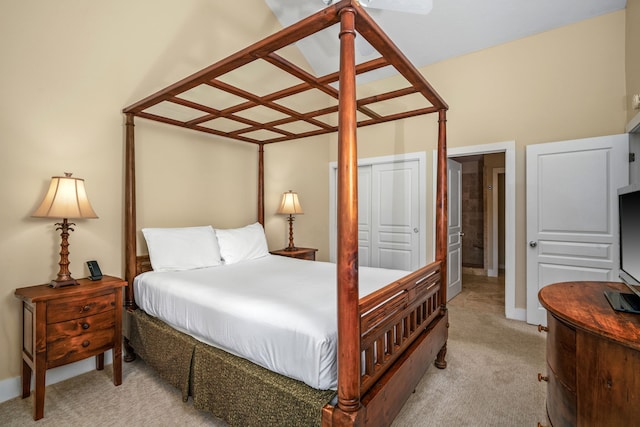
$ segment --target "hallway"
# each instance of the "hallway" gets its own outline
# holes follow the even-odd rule
[[[462,285],[462,292],[448,302],[449,305],[453,305],[457,307],[503,314],[505,313],[505,280],[504,271],[501,271],[499,277],[491,277],[479,275],[467,274],[463,274]]]

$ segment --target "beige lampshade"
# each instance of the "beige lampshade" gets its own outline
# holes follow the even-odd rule
[[[98,218],[91,206],[86,193],[83,179],[71,177],[72,173],[65,173],[64,177],[57,176],[52,178],[48,191],[40,205],[32,215],[34,217],[70,219],[75,218]]]
[[[298,197],[297,193],[290,191],[284,193],[282,199],[281,204],[277,212],[279,214],[299,215],[303,213]]]

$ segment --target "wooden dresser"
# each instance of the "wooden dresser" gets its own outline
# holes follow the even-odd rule
[[[104,366],[104,352],[113,348],[113,381],[116,386],[122,384],[122,308],[123,304],[122,289],[128,283],[116,277],[104,276],[101,280],[93,281],[86,279],[78,279],[79,285],[60,288],[52,288],[47,285],[40,285],[20,288],[15,291],[15,296],[22,300],[23,325],[22,366],[22,398],[30,396],[32,370],[35,374],[34,420],[38,420],[44,416],[45,378],[47,369],[78,361],[96,355],[96,369],[101,370]]]
[[[543,307],[547,309],[547,332],[547,375],[539,374],[539,379],[547,381],[547,413],[553,427],[566,426],[623,426],[640,425],[640,315],[614,311],[604,296],[604,290],[625,290],[624,284],[611,282],[566,282],[547,286],[540,290],[538,297]]]

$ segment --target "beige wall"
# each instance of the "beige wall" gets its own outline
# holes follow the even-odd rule
[[[70,239],[70,270],[75,277],[87,276],[85,261],[97,258],[105,274],[123,275],[123,123],[122,108],[276,31],[281,27],[263,1],[245,0],[252,13],[247,13],[234,2],[146,0],[115,0],[99,3],[76,0],[44,1],[4,0],[0,15],[0,52],[2,75],[0,82],[0,195],[4,201],[0,214],[0,269],[5,277],[0,283],[0,381],[20,375],[20,303],[12,294],[17,287],[47,282],[57,274],[60,237],[51,220],[29,217],[43,196],[51,176],[69,172],[85,179],[90,200],[100,219],[78,221]],[[242,225],[256,220],[255,200],[257,148],[249,144],[235,143],[137,119],[137,155],[146,159],[139,164],[139,214],[141,226],[213,224],[224,227]],[[284,237],[278,235],[274,245],[284,245]]]
[[[628,108],[627,119],[630,120],[635,116],[640,113],[639,109],[633,109],[631,102],[633,94],[640,94],[640,0],[627,0],[626,11],[626,78],[627,108]]]
[[[279,206],[281,194],[287,190],[297,191],[304,214],[295,216],[294,227],[295,245],[299,247],[311,247],[318,248],[317,259],[325,261],[329,259],[328,233],[329,221],[329,177],[328,136],[323,136],[296,141],[267,145],[265,151],[265,227],[269,244],[271,249],[284,248],[288,243],[288,227],[287,216],[274,215]]]
[[[98,259],[105,274],[122,275],[123,107],[279,29],[279,25],[261,0],[243,0],[252,13],[244,13],[238,2],[122,0],[105,2],[6,0],[0,15],[2,72],[0,107],[1,152],[0,193],[5,203],[0,212],[0,267],[5,277],[0,286],[0,380],[20,375],[19,305],[13,294],[14,288],[48,281],[57,271],[59,237],[51,221],[29,218],[53,176],[69,171],[85,179],[90,199],[100,219],[79,221],[70,238],[71,270],[76,277],[86,276],[85,260]],[[517,142],[518,248],[524,244],[524,148],[526,144],[623,132],[625,121],[624,12],[618,12],[424,68],[425,75],[449,102],[449,145],[454,147],[512,140]],[[139,223],[144,226],[212,224],[229,228],[255,220],[256,148],[140,120],[136,121],[139,163]],[[319,259],[328,259],[328,162],[335,159],[335,135],[266,147],[266,227],[270,248],[286,245],[286,220],[274,214],[281,192],[291,189],[299,192],[305,214],[296,218],[296,245],[320,247]],[[424,117],[362,129],[360,133],[361,157],[420,151],[430,154],[435,145],[435,117]],[[518,306],[524,307],[524,250],[518,250]]]

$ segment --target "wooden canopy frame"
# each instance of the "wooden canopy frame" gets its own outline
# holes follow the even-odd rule
[[[448,319],[446,307],[447,227],[446,103],[355,0],[343,0],[126,108],[125,248],[127,289],[125,305],[134,310],[133,278],[141,271],[136,246],[135,155],[134,117],[140,117],[257,145],[259,156],[257,211],[258,221],[264,225],[264,145],[328,133],[338,132],[338,232],[337,269],[338,305],[338,399],[337,405],[326,405],[322,415],[324,425],[384,425],[392,421],[437,353],[436,366],[445,367]],[[358,294],[357,127],[438,112],[438,152],[436,211],[436,261],[378,292],[360,300]],[[335,25],[339,25],[340,67],[338,72],[318,77],[286,59],[279,51],[296,42]],[[236,70],[258,64],[271,66],[293,78],[294,84],[266,94],[250,92],[225,78]],[[356,76],[388,66],[392,67],[408,82],[408,86],[359,98],[356,94]],[[312,93],[329,98],[328,106],[302,112],[287,106],[287,99]],[[379,58],[355,64],[355,34],[362,36],[380,54]],[[386,112],[376,107],[381,103],[416,95],[425,101],[419,107]],[[202,100],[201,92],[222,94],[233,99],[222,107]],[[261,120],[248,115],[257,108],[277,113],[277,117]]]

